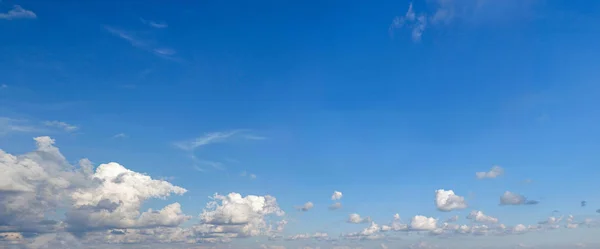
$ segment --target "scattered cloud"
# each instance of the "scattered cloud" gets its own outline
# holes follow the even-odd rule
[[[173,56],[177,53],[173,48],[158,47],[151,42],[138,37],[133,34],[133,33],[107,26],[104,26],[105,30],[106,30],[113,35],[129,42],[133,46],[140,49],[145,50],[154,54],[162,58],[171,60],[175,61],[179,61],[179,59]]]
[[[467,217],[467,219],[470,219],[476,222],[483,223],[491,223],[493,224],[498,223],[498,219],[497,218],[486,215],[481,211],[479,211],[473,210]]]
[[[337,210],[342,208],[342,204],[339,202],[337,202],[333,204],[328,207],[329,210]]]
[[[76,126],[69,124],[65,122],[57,121],[45,121],[42,123],[46,126],[61,129],[67,132],[73,132],[78,130],[80,128]]]
[[[342,192],[336,191],[335,190],[331,197],[331,200],[340,200],[343,196]]]
[[[504,170],[502,167],[498,166],[493,166],[490,171],[486,172],[476,172],[476,176],[478,179],[495,178],[504,174]]]
[[[224,142],[233,137],[234,135],[239,134],[243,130],[231,130],[233,131],[217,132],[212,132],[191,140],[187,141],[176,142],[174,145],[179,148],[183,150],[192,151],[198,148],[212,144]]]
[[[0,89],[4,89],[8,88],[8,85],[6,84],[1,84],[0,87]]]
[[[36,132],[41,130],[40,128],[32,125],[26,120],[21,119],[17,119],[6,117],[0,117],[0,136],[5,135],[12,133],[21,133]]]
[[[302,211],[304,212],[308,211],[314,207],[314,204],[313,203],[309,201],[310,202],[306,202],[303,206],[297,208],[297,209]]]
[[[528,200],[527,198],[522,195],[508,191],[506,191],[500,198],[500,205],[534,205],[539,204],[539,201],[533,200]]]
[[[350,223],[355,224],[368,223],[372,221],[370,217],[364,217],[364,218],[360,216],[360,215],[356,213],[351,213],[353,214],[350,214],[348,219],[347,222]]]
[[[140,21],[145,24],[151,27],[159,29],[163,29],[168,27],[168,24],[165,22],[159,22],[148,20],[141,18],[140,17]]]
[[[13,8],[6,13],[0,13],[0,20],[7,20],[26,19],[35,19],[38,17],[37,16],[33,11],[24,9],[19,5],[14,5]]]
[[[119,133],[111,137],[114,139],[127,138],[128,136],[127,134],[123,133]]]
[[[243,171],[240,175],[243,177],[247,177],[253,180],[257,178],[257,176],[255,174],[249,173],[245,171]]]
[[[421,40],[423,32],[427,26],[427,15],[424,14],[416,15],[413,9],[413,3],[411,2],[407,11],[404,16],[399,16],[394,18],[391,25],[389,29],[390,35],[393,35],[395,29],[406,27],[412,30],[411,35],[413,41],[418,42]]]
[[[464,197],[459,196],[455,194],[453,190],[448,190],[440,189],[436,191],[435,199],[435,203],[438,210],[442,211],[447,212],[458,209],[463,209],[467,208],[467,204],[465,201]]]
[[[413,217],[410,223],[410,229],[413,230],[434,231],[437,227],[437,219],[423,216],[419,215]]]

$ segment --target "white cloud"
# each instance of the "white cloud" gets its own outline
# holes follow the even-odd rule
[[[353,214],[350,214],[348,219],[347,222],[350,223],[354,224],[367,223],[371,222],[371,218],[369,217],[364,217],[364,218],[360,216],[360,215],[356,213],[351,213]]]
[[[423,216],[419,215],[413,217],[410,223],[410,229],[413,230],[419,230],[432,231],[436,229],[437,227],[437,219]]]
[[[335,210],[340,209],[342,208],[342,204],[339,202],[337,202],[329,206],[329,210]]]
[[[139,210],[143,202],[151,198],[165,198],[173,194],[181,195],[188,191],[166,181],[153,179],[149,176],[132,171],[116,163],[100,164],[90,179],[101,183],[92,188],[78,189],[71,195],[74,208],[67,213],[67,221],[72,227],[93,229],[102,228],[130,228],[164,226],[176,226],[188,220],[190,217],[183,214],[179,203],[173,203],[157,211],[150,210],[140,214]]]
[[[67,132],[73,132],[79,129],[77,126],[69,124],[65,122],[57,121],[44,121],[43,123],[45,126],[52,127],[56,128],[61,129]]]
[[[117,139],[122,138],[127,138],[128,136],[127,134],[123,133],[119,133],[115,135],[111,138]]]
[[[498,223],[498,219],[494,217],[486,215],[481,211],[471,211],[471,213],[466,217],[480,223],[490,223],[495,224],[493,223]]]
[[[336,191],[335,190],[331,197],[331,200],[340,200],[343,196],[342,192]]]
[[[0,20],[2,19],[6,20],[25,19],[35,19],[38,17],[37,16],[33,11],[27,10],[23,8],[19,5],[14,5],[13,8],[6,13],[0,13]]]
[[[208,133],[202,136],[189,141],[175,142],[175,146],[183,150],[191,151],[201,147],[216,143],[220,143],[225,141],[231,138],[238,133],[242,132],[242,130],[231,130],[233,131],[219,132],[214,132]]]
[[[145,24],[151,27],[159,29],[167,28],[168,26],[169,25],[165,22],[159,22],[148,20],[146,20],[142,18],[140,18],[140,21]]]
[[[493,166],[491,170],[487,172],[476,172],[476,177],[479,179],[491,178],[495,178],[504,174],[504,170],[502,167],[498,166]]]
[[[250,195],[243,197],[237,193],[231,193],[225,196],[215,194],[212,201],[208,203],[200,216],[201,225],[194,227],[196,233],[207,235],[220,233],[231,234],[237,237],[244,237],[251,236],[266,235],[270,230],[265,220],[266,216],[273,215],[281,216],[285,214],[279,207],[275,198],[269,195],[261,196]]]
[[[27,120],[17,119],[5,117],[0,117],[0,136],[18,132],[24,133],[41,131],[38,127],[37,127],[30,125],[28,121]]]
[[[506,191],[500,198],[500,204],[503,205],[535,205],[539,203],[538,201],[534,200],[529,200],[525,197],[522,195],[508,191]]]
[[[455,194],[453,190],[448,190],[440,189],[436,191],[435,200],[436,206],[438,210],[447,212],[458,209],[463,209],[467,208],[467,204],[465,201],[464,197],[459,196]]]
[[[407,11],[404,16],[395,17],[390,27],[390,34],[393,34],[394,30],[400,28],[407,27],[412,30],[411,34],[413,41],[417,42],[421,40],[422,35],[424,31],[427,26],[427,16],[423,14],[417,16],[413,9],[413,3],[411,2]]]
[[[249,173],[245,171],[243,171],[240,175],[240,176],[245,177],[247,177],[253,180],[257,178],[257,176],[255,174]]]
[[[309,201],[310,202],[307,202],[302,206],[298,208],[300,210],[305,212],[313,208],[314,206],[314,204],[313,203]]]
[[[133,46],[140,49],[150,52],[162,58],[176,61],[180,60],[172,55],[176,54],[176,50],[172,49],[173,48],[158,47],[154,45],[150,42],[140,38],[136,37],[133,33],[107,26],[103,27],[111,34],[129,42]]]

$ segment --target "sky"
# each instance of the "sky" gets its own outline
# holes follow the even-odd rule
[[[2,0],[0,4],[0,163],[0,248],[20,249],[121,248],[347,249],[364,248],[600,248],[594,236],[600,227],[600,196],[598,192],[600,133],[600,94],[599,73],[600,1],[529,0],[299,1],[66,1]]]

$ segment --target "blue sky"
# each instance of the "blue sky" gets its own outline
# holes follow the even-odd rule
[[[184,228],[194,227],[212,194],[271,195],[286,215],[263,218],[288,221],[278,236],[323,232],[339,242],[266,240],[272,233],[227,242],[258,249],[261,243],[267,246],[350,246],[404,248],[406,242],[377,238],[349,239],[348,233],[360,232],[371,223],[348,224],[349,214],[357,213],[381,226],[390,223],[397,212],[406,224],[416,215],[437,218],[439,227],[449,216],[460,215],[458,223],[473,226],[473,221],[464,218],[473,210],[481,210],[507,226],[534,225],[550,216],[573,215],[579,220],[596,215],[600,202],[597,192],[600,111],[598,57],[600,1],[441,0],[364,2],[360,1],[200,1],[185,3],[125,1],[53,1],[0,1],[0,96],[0,149],[17,156],[35,150],[33,137],[50,136],[71,165],[86,157],[96,166],[111,162],[186,189],[186,194],[169,196],[166,200],[149,198],[140,204],[140,212],[178,202],[184,214],[193,216],[177,226]],[[447,189],[464,198],[468,207],[442,213],[435,205],[435,190]],[[589,234],[597,228],[563,229],[552,231],[560,244],[591,243]],[[533,232],[503,240],[503,246],[542,245],[545,241]],[[499,205],[500,196],[509,191],[540,202],[536,205]],[[477,180],[476,172],[488,172],[495,164],[503,168],[502,176]],[[333,190],[343,192],[340,210],[329,210]],[[416,239],[443,246],[438,236],[425,235]],[[477,239],[480,245],[497,245],[498,236]],[[315,206],[306,212],[295,210],[309,201]],[[20,233],[17,225],[3,222],[0,216],[0,224]],[[90,239],[77,238],[87,245],[97,243]],[[465,246],[454,240],[448,246]],[[36,240],[28,237],[19,244]],[[0,204],[8,200],[0,194]],[[200,141],[191,149],[191,141]]]

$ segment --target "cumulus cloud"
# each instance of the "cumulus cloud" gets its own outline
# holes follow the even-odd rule
[[[340,200],[343,196],[342,192],[336,191],[335,190],[331,197],[331,200]]]
[[[437,219],[423,216],[419,215],[413,217],[410,223],[410,229],[413,230],[434,231],[437,227]]]
[[[476,172],[476,176],[478,179],[495,178],[504,174],[504,170],[502,167],[498,166],[493,166],[490,171],[486,172]]]
[[[508,191],[506,191],[500,198],[500,205],[534,205],[539,203],[538,201],[534,200],[529,200],[525,197],[522,195]]]
[[[347,222],[350,223],[354,224],[367,223],[371,222],[371,218],[369,217],[364,217],[364,218],[360,216],[360,215],[356,213],[351,213],[353,214],[350,214],[348,219]]]
[[[304,234],[298,234],[291,236],[288,237],[287,240],[306,240],[310,239],[321,240],[329,240],[329,235],[326,233],[316,232],[318,233],[310,234],[306,233]]]
[[[370,222],[372,223],[367,227],[362,230],[362,231],[354,233],[349,233],[342,236],[346,239],[357,240],[374,240],[383,238],[383,235],[379,234],[379,232],[381,229],[379,225],[374,222]]]
[[[78,229],[85,228],[130,228],[160,226],[176,226],[191,218],[181,213],[181,207],[179,203],[173,203],[158,211],[149,210],[140,214],[139,210],[143,202],[151,198],[165,198],[173,194],[181,195],[188,191],[166,181],[153,179],[149,176],[129,170],[116,162],[99,165],[95,172],[90,179],[99,182],[95,187],[76,190],[71,196],[74,202],[73,207],[67,214],[67,221],[69,225]]]
[[[307,202],[302,206],[298,208],[300,210],[305,212],[313,208],[314,206],[314,204],[313,203],[309,201],[310,202]]]
[[[437,209],[441,211],[448,212],[457,209],[463,209],[467,207],[467,203],[465,201],[464,197],[459,196],[455,194],[453,190],[448,190],[440,189],[436,191],[435,198],[435,202]]]
[[[94,173],[93,164],[88,159],[82,159],[77,168],[70,165],[57,147],[54,146],[55,141],[49,137],[35,137],[37,149],[32,152],[17,157],[0,150],[0,187],[0,222],[6,230],[31,232],[52,231],[75,228],[80,231],[91,229],[112,227],[121,228],[161,226],[177,226],[188,218],[182,214],[179,204],[175,203],[157,211],[150,210],[140,214],[139,209],[144,201],[150,198],[165,198],[172,193],[183,194],[186,190],[164,181],[154,180],[147,176],[127,169],[117,163],[101,164]],[[67,210],[65,222],[46,219],[46,214],[55,212],[59,209]]]
[[[13,8],[6,13],[0,13],[0,20],[6,20],[25,19],[35,19],[38,17],[37,16],[33,11],[24,9],[19,5],[14,5]]]
[[[208,203],[200,216],[201,224],[195,228],[198,233],[205,234],[214,234],[221,233],[232,234],[236,237],[242,237],[264,235],[270,231],[265,218],[270,215],[283,216],[285,213],[280,208],[277,203],[276,198],[268,195],[262,196],[249,195],[245,197],[237,193],[231,193],[225,196],[215,194],[212,201]]]
[[[471,211],[471,212],[467,217],[467,218],[475,221],[481,223],[498,223],[498,219],[494,217],[486,215],[481,211]]]

